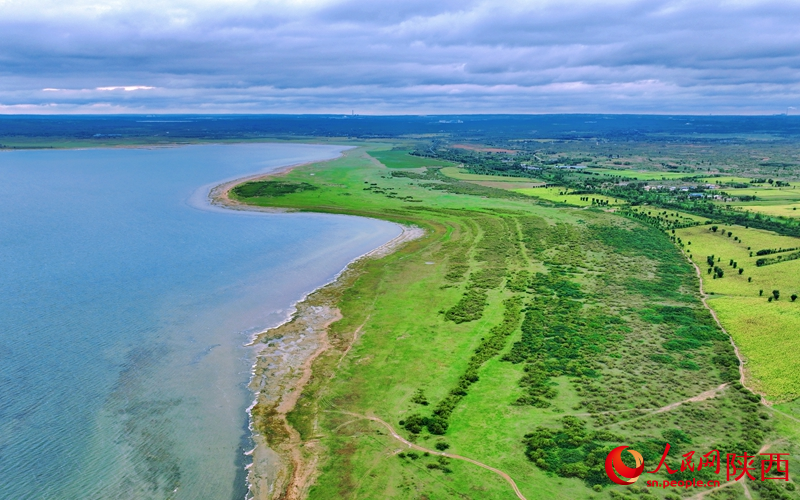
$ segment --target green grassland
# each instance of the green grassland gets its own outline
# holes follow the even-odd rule
[[[774,187],[767,184],[746,188],[721,188],[724,192],[733,197],[755,196],[757,200],[741,202],[719,201],[718,204],[731,206],[739,209],[764,215],[764,216],[794,218],[800,217],[800,188],[794,187]]]
[[[740,226],[720,226],[715,233],[708,224],[676,231],[695,262],[703,271],[705,291],[716,295],[709,303],[717,312],[723,325],[733,337],[748,361],[746,368],[753,385],[773,400],[789,400],[800,397],[800,333],[797,327],[800,323],[800,302],[791,302],[791,294],[800,294],[800,260],[792,260],[757,267],[756,263],[760,258],[792,253],[788,252],[762,256],[757,255],[758,250],[800,247],[800,239],[777,235],[768,231]],[[722,279],[713,279],[714,272],[708,273],[707,258],[712,255],[719,261],[716,265],[723,269],[724,273]],[[780,290],[780,300],[768,302],[773,290]],[[734,269],[731,260],[737,265]]]
[[[647,170],[619,169],[588,168],[587,171],[598,173],[602,175],[617,176],[633,180],[649,181],[666,180],[672,180],[679,179],[693,175],[680,172],[667,172]]]
[[[561,187],[542,187],[540,188],[514,189],[515,193],[516,192],[543,200],[570,205],[584,207],[593,205],[592,198],[606,202],[609,206],[619,204],[621,201],[604,195],[564,194],[566,190]]]
[[[742,210],[761,214],[766,216],[795,218],[800,217],[800,199],[796,202],[791,203],[755,202],[736,202],[728,204],[734,207],[738,207]]]
[[[700,303],[695,273],[663,231],[597,208],[581,210],[538,203],[537,198],[448,178],[435,169],[391,170],[375,163],[361,148],[333,161],[300,167],[279,179],[239,189],[240,201],[257,205],[373,217],[423,227],[428,234],[386,257],[361,264],[362,272],[337,300],[344,318],[330,327],[331,349],[314,363],[314,376],[289,419],[307,443],[318,443],[326,450],[310,498],[511,499],[516,495],[500,476],[467,462],[410,451],[375,422],[358,416],[375,416],[387,422],[408,439],[428,449],[448,445],[448,452],[474,459],[510,474],[527,499],[640,498],[675,498],[676,491],[619,487],[608,482],[601,461],[609,449],[624,443],[642,452],[649,467],[657,465],[666,441],[671,442],[670,467],[680,467],[680,455],[691,449],[703,453],[711,449],[756,451],[767,441],[776,440],[770,411],[738,383],[738,363],[730,345]],[[655,411],[726,383],[716,397]],[[741,488],[728,488],[715,498],[744,498]],[[786,450],[794,444],[784,439],[770,450]],[[780,496],[756,498],[798,498],[784,489]],[[369,152],[383,163],[393,163],[380,153]],[[669,478],[700,477],[687,471]],[[355,331],[360,335],[348,352]]]
[[[463,169],[456,167],[447,167],[440,170],[442,174],[448,177],[460,180],[469,181],[480,181],[503,182],[529,183],[533,180],[529,178],[522,177],[504,176],[492,175],[472,174],[468,173]]]
[[[800,188],[794,187],[770,188],[772,187],[753,187],[751,188],[746,188],[726,190],[726,192],[734,196],[756,196],[757,201],[761,200],[766,201],[800,201]]]
[[[751,178],[735,176],[720,176],[718,177],[706,177],[701,179],[699,181],[708,183],[721,185],[726,184],[749,184],[752,180]]]
[[[388,149],[375,150],[369,149],[368,154],[389,168],[414,168],[432,166],[448,166],[453,164],[447,161],[410,155],[411,150],[402,150]]]

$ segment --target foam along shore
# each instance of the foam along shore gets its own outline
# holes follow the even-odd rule
[[[351,261],[331,282],[313,291],[295,304],[294,311],[286,321],[255,336],[250,345],[257,349],[249,387],[255,393],[255,399],[249,410],[254,447],[250,454],[252,462],[248,468],[249,499],[264,500],[276,498],[297,499],[302,498],[315,477],[320,451],[318,442],[313,439],[304,441],[287,420],[286,415],[295,408],[304,388],[313,377],[312,364],[316,359],[332,350],[344,355],[357,337],[357,331],[346,345],[329,340],[328,327],[342,317],[337,305],[342,292],[361,274],[363,263],[369,259],[378,259],[392,253],[406,243],[423,236],[426,232],[422,228],[398,224],[403,231],[397,237]],[[213,204],[233,209],[283,212],[287,210],[266,209],[238,203],[229,197],[230,190],[242,182],[284,175],[300,164],[266,174],[261,174],[224,183],[212,189],[209,196]]]

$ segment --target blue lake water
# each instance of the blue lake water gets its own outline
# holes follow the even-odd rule
[[[289,144],[191,146],[176,148],[0,152],[0,497],[12,499],[146,499],[150,498],[211,499],[243,498],[246,492],[243,452],[248,445],[246,409],[253,397],[246,388],[253,360],[253,350],[244,346],[253,334],[284,319],[292,304],[307,292],[333,278],[351,260],[400,234],[397,225],[363,218],[312,214],[270,214],[229,211],[202,206],[207,187],[217,182],[296,163],[335,157],[342,147]]]

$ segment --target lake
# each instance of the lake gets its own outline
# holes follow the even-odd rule
[[[235,212],[208,206],[206,191],[219,182],[292,164],[336,157],[344,146],[286,144],[194,145],[170,148],[15,151],[0,153],[0,491],[3,498],[68,499],[245,498],[245,451],[250,447],[246,411],[253,398],[246,387],[254,359],[253,349],[244,346],[257,333],[286,319],[292,305],[308,292],[332,279],[349,261],[399,235],[399,226],[371,219],[320,214]]]

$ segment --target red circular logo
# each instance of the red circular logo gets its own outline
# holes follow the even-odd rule
[[[606,458],[605,465],[606,472],[610,480],[617,484],[623,485],[627,485],[635,483],[643,472],[644,467],[642,454],[632,449],[628,449],[628,446],[619,446],[611,451]],[[634,458],[636,466],[632,468],[624,464],[622,460],[621,453],[626,449]]]

